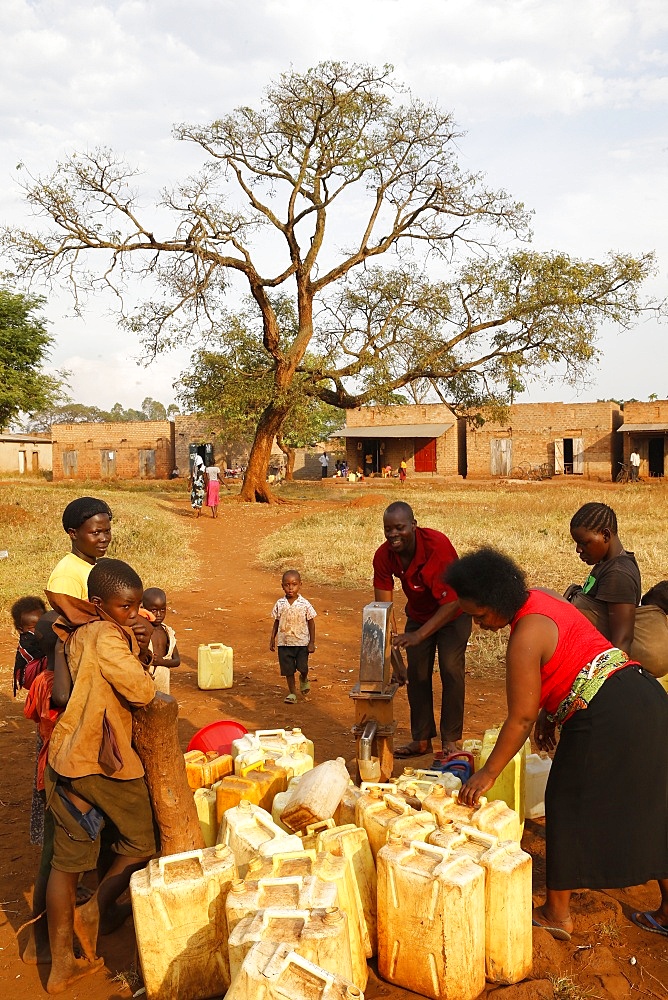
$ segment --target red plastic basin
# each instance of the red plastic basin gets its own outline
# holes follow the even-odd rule
[[[220,720],[209,724],[198,731],[191,739],[186,751],[197,750],[204,752],[215,752],[219,754],[230,754],[232,741],[245,735],[248,731],[244,726],[237,722],[230,720]]]

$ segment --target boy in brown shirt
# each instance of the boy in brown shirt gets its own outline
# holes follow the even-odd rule
[[[145,865],[157,850],[152,812],[142,765],[132,746],[132,708],[149,704],[155,695],[155,685],[142,666],[150,661],[149,648],[151,625],[138,615],[143,593],[142,581],[132,568],[119,560],[105,559],[94,566],[88,579],[89,602],[76,602],[77,623],[87,622],[74,630],[62,621],[53,627],[67,640],[67,657],[74,683],[68,705],[52,733],[45,779],[47,802],[55,823],[54,851],[47,892],[47,913],[52,966],[46,990],[52,994],[62,992],[80,978],[97,970],[104,963],[95,955],[100,917],[112,919],[117,899],[127,887],[132,873]],[[75,909],[76,887],[80,873],[96,868],[100,845],[100,831],[107,821],[113,823],[119,833],[112,847],[115,858],[90,901]],[[74,932],[86,957],[76,960],[73,951]]]

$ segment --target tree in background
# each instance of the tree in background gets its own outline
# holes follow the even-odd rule
[[[264,352],[271,358],[271,395],[260,413],[242,491],[245,500],[271,500],[265,479],[273,438],[279,437],[293,405],[295,385],[320,402],[345,409],[383,400],[412,383],[427,384],[456,406],[507,398],[528,378],[547,371],[580,382],[594,357],[596,327],[605,320],[629,327],[641,310],[657,305],[640,301],[640,285],[654,269],[654,256],[611,255],[601,263],[570,259],[566,254],[531,252],[522,245],[531,238],[528,212],[503,191],[491,191],[480,174],[464,171],[457,161],[458,131],[451,114],[413,97],[393,81],[390,68],[327,61],[303,73],[287,71],[268,87],[260,108],[242,107],[207,126],[177,125],[175,138],[196,144],[207,157],[201,172],[163,195],[160,218],[144,212],[134,186],[137,173],[109,150],[76,154],[58,165],[50,177],[29,179],[24,186],[29,202],[49,223],[43,233],[7,229],[1,239],[19,274],[30,279],[71,283],[77,303],[85,292],[107,286],[120,293],[129,280],[158,281],[158,294],[125,320],[153,353],[220,326],[222,300],[231,282],[238,278],[255,303]],[[297,317],[296,332],[288,337],[271,300],[279,290],[291,296]],[[158,233],[166,209],[175,218],[172,232]]]
[[[274,360],[262,343],[261,331],[257,331],[258,317],[249,302],[244,310],[221,316],[215,337],[210,337],[208,347],[195,351],[191,364],[176,385],[178,395],[185,408],[203,413],[212,418],[212,423],[222,428],[225,440],[252,439],[262,414],[271,400],[274,392]],[[286,458],[286,479],[292,480],[295,460],[295,448],[308,446],[324,440],[342,426],[344,418],[341,410],[323,403],[313,393],[312,377],[301,372],[293,381],[289,394],[289,405],[285,419],[276,437],[277,443]],[[276,296],[272,302],[286,345],[297,334],[297,318],[293,303],[287,296]]]
[[[0,429],[5,427],[21,412],[31,413],[54,403],[61,395],[63,376],[46,375],[43,369],[53,343],[53,337],[46,331],[46,322],[39,313],[45,302],[43,298],[9,291],[5,288],[0,288]]]
[[[124,422],[171,419],[179,411],[175,403],[167,407],[149,397],[142,402],[142,409],[126,408],[116,402],[108,412],[96,406],[77,403],[70,399],[57,405],[53,405],[36,411],[24,423],[25,429],[30,432],[48,431],[53,424],[70,423],[83,423]]]

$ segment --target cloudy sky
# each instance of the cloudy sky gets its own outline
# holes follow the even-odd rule
[[[46,172],[67,153],[104,144],[112,147],[142,169],[141,187],[145,200],[197,167],[195,150],[170,138],[174,122],[208,122],[240,104],[256,104],[266,84],[285,68],[304,69],[325,58],[394,64],[397,76],[419,97],[451,110],[466,135],[460,142],[462,162],[534,209],[534,246],[595,259],[610,250],[657,252],[659,275],[648,291],[666,296],[668,269],[668,3],[664,0],[277,0],[3,0],[0,11],[3,57],[0,63],[0,220],[5,223],[32,225],[17,182],[21,163],[33,173]],[[172,383],[188,363],[187,351],[175,352],[146,367],[137,365],[138,345],[131,335],[119,331],[103,300],[90,303],[83,319],[75,318],[68,297],[51,293],[48,314],[57,343],[52,362],[71,371],[71,394],[82,403],[138,405],[147,394],[168,404],[174,397]],[[602,360],[588,386],[573,388],[535,386],[525,400],[668,397],[667,325],[645,320],[631,334],[601,330]]]

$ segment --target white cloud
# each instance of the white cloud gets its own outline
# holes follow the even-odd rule
[[[46,171],[72,150],[110,144],[145,172],[138,181],[144,203],[193,169],[199,158],[193,148],[170,139],[174,121],[207,121],[242,103],[256,103],[265,84],[292,64],[300,70],[326,57],[395,65],[397,74],[417,95],[450,108],[467,135],[460,143],[465,166],[487,171],[494,186],[503,186],[536,210],[536,244],[592,257],[610,249],[658,249],[663,283],[668,265],[667,207],[668,4],[661,0],[342,0],[254,0],[250,6],[230,0],[6,0],[0,8],[3,59],[0,68],[0,219],[24,225],[28,220],[14,168],[22,161],[34,172]],[[113,343],[113,363],[99,359],[81,324],[67,322],[62,298],[54,297],[50,308],[58,341],[54,362],[76,368],[76,392],[88,403],[87,384],[130,406],[148,394],[166,400],[171,381],[184,368],[183,359],[163,357],[152,371],[161,393],[146,388],[151,378],[124,359],[137,353],[137,343],[103,318],[94,302],[88,307],[86,328],[102,326]],[[602,367],[594,395],[609,395],[604,386],[629,372],[609,332],[605,333],[611,363]],[[668,394],[668,366],[655,351],[645,391]],[[640,355],[651,341],[649,328],[635,340]]]

